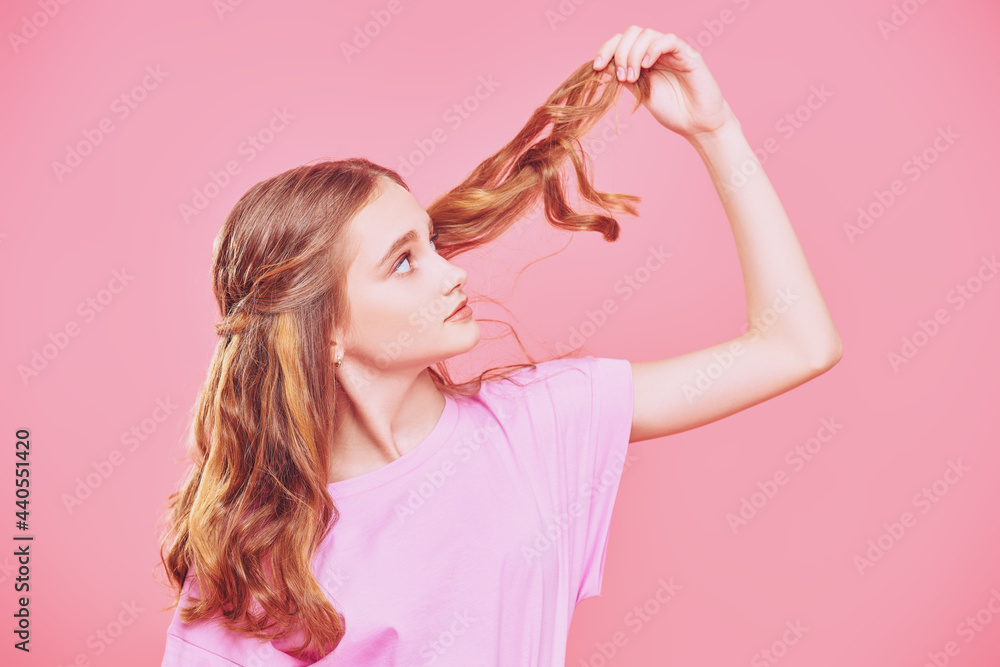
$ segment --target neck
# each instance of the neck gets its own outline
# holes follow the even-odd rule
[[[331,483],[361,475],[381,467],[403,456],[426,438],[436,425],[445,407],[445,397],[434,383],[427,368],[408,376],[401,372],[392,374],[382,370],[367,376],[345,371],[346,361],[337,371],[338,383],[336,400],[334,433],[331,443]],[[377,380],[366,379],[377,375]]]

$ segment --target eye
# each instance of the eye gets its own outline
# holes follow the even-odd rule
[[[407,275],[413,271],[409,268],[411,253],[407,251],[398,263],[394,268],[393,275]],[[435,231],[430,237],[430,243],[433,250],[437,253],[436,241],[439,236],[439,233]],[[405,264],[409,270],[401,272],[397,270]]]
[[[409,265],[409,259],[410,253],[406,253],[403,257],[399,264],[396,265],[396,270],[394,270],[394,274],[399,275],[398,269],[404,265],[404,264]],[[408,270],[402,273],[405,274],[411,272]]]

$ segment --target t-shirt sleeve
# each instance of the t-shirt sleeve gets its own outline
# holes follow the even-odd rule
[[[546,533],[553,535],[560,534],[566,554],[563,566],[568,568],[569,593],[577,602],[600,594],[612,513],[622,473],[628,464],[627,455],[633,412],[633,385],[631,365],[627,360],[588,356],[583,358],[559,359],[541,363],[524,377],[532,381],[525,389],[520,408],[528,413],[534,450],[529,456],[541,477],[536,493],[545,493],[552,516],[547,519]]]
[[[198,593],[197,579],[190,571],[182,591],[182,604],[176,607],[172,620],[168,627],[164,655],[160,667],[256,667],[266,665],[270,667],[304,667],[313,663],[297,659],[278,649],[273,642],[263,642],[255,638],[226,629],[214,621],[202,620],[184,624],[180,619],[180,608],[189,602],[188,596]]]
[[[167,633],[165,649],[161,667],[261,667],[303,667],[312,663],[296,659],[277,649],[272,642],[264,642],[202,622],[193,625],[198,629],[191,631],[185,631],[183,626],[171,625],[171,630],[178,629],[185,637],[178,636],[171,631]]]
[[[627,454],[633,414],[633,382],[630,362],[626,360],[594,358],[585,367],[589,372],[591,396],[590,431],[591,437],[584,442],[568,443],[571,447],[578,446],[581,460],[579,501],[587,516],[585,536],[582,549],[577,554],[579,558],[580,585],[577,601],[599,595],[601,590],[612,513],[623,470],[628,465]],[[570,449],[567,454],[571,456],[575,453]]]
[[[166,640],[166,645],[161,667],[240,667],[239,663],[237,663],[192,644],[176,636],[168,634]]]

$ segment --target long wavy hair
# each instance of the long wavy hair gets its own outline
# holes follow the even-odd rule
[[[349,221],[378,196],[386,179],[409,189],[396,172],[359,157],[299,166],[256,184],[240,198],[224,222],[213,251],[213,286],[222,319],[215,327],[219,340],[195,408],[189,457],[193,468],[180,489],[168,496],[167,527],[160,544],[160,557],[174,595],[172,610],[179,603],[190,571],[200,594],[179,612],[183,623],[217,617],[231,631],[289,646],[287,654],[315,661],[334,650],[346,631],[346,621],[323,592],[310,566],[314,552],[340,517],[328,492],[329,450],[338,387],[330,352],[334,326],[351,320],[345,280],[353,246]],[[622,84],[593,69],[589,60],[561,84],[510,143],[480,164],[462,183],[433,202],[427,210],[438,232],[437,250],[446,259],[497,239],[542,198],[548,223],[568,231],[597,231],[609,242],[619,238],[619,225],[611,215],[576,212],[567,201],[560,168],[569,159],[582,197],[605,211],[636,214],[637,196],[595,191],[580,140],[615,103]],[[468,383],[453,382],[443,361],[428,370],[442,393],[474,395],[483,381],[501,379],[537,361],[489,369]],[[648,81],[640,75],[635,108],[648,96]]]

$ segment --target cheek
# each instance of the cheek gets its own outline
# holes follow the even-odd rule
[[[389,340],[394,340],[404,333],[415,335],[427,329],[427,308],[422,306],[415,289],[389,284],[380,289],[357,295],[358,301],[352,303],[352,310],[357,314],[359,331],[363,337],[373,341],[383,342]]]

